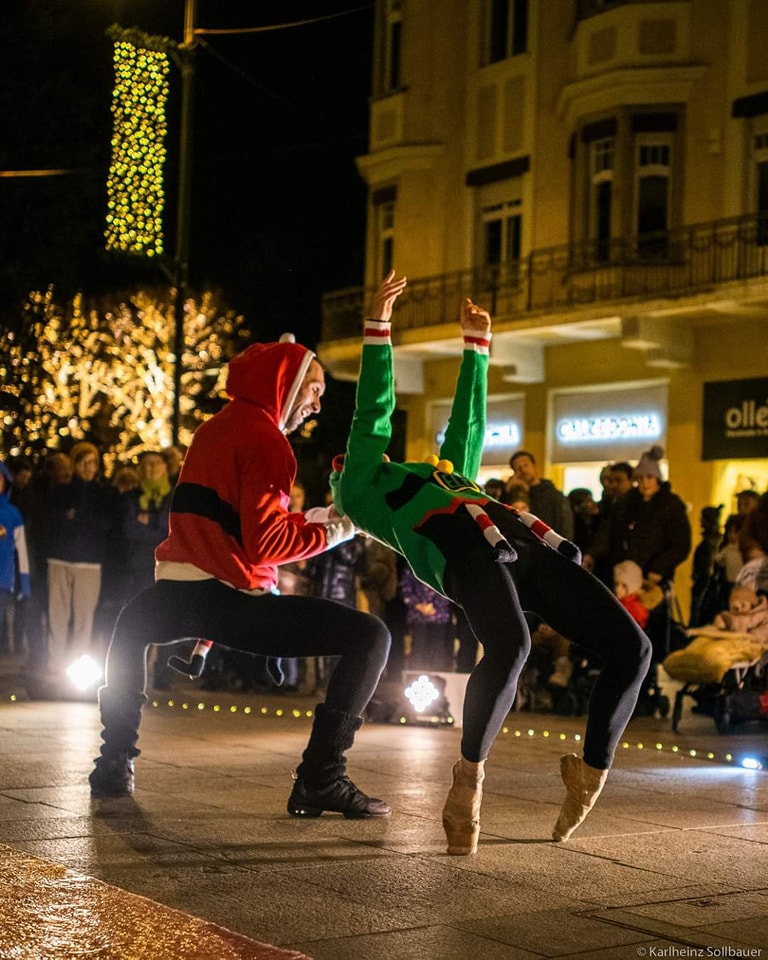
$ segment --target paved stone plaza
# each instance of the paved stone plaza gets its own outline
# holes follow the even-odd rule
[[[74,957],[75,950],[101,957],[255,957],[303,955],[322,960],[526,960],[539,957],[620,958],[663,956],[768,956],[768,774],[699,758],[745,747],[768,755],[768,737],[758,728],[740,736],[718,737],[709,718],[685,716],[681,735],[672,735],[668,720],[635,719],[598,807],[566,845],[549,839],[564,792],[557,773],[560,752],[578,749],[583,720],[514,713],[489,760],[479,854],[469,859],[446,856],[440,814],[460,736],[458,729],[368,724],[351,755],[350,774],[368,792],[386,799],[395,809],[389,821],[355,822],[331,814],[310,821],[295,821],[285,813],[291,773],[308,735],[312,701],[199,693],[191,687],[145,710],[135,798],[92,803],[86,779],[97,749],[99,727],[95,703],[0,703],[0,841],[6,848],[0,928],[0,957]],[[106,912],[98,915],[98,944],[88,941],[87,904],[67,919],[66,898],[98,882],[99,897],[140,895],[146,911],[161,911],[156,930],[184,911],[196,930],[216,930],[223,947],[178,946],[170,953],[129,947],[132,913],[121,906],[119,937]],[[19,922],[17,902],[35,903],[33,933]],[[57,914],[45,908],[50,871],[56,873]],[[59,946],[42,948],[51,923]]]

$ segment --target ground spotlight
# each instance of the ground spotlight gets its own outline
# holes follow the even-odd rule
[[[469,675],[462,673],[423,671],[404,671],[399,680],[393,679],[381,682],[366,711],[366,718],[373,722],[404,724],[461,726],[465,688]]]
[[[745,756],[740,759],[740,764],[743,768],[751,770],[763,770],[763,764],[760,759],[749,756]]]
[[[103,671],[97,662],[91,657],[87,655],[82,655],[75,661],[66,668],[66,674],[70,682],[77,691],[84,692],[95,686],[102,679]]]
[[[403,716],[406,722],[429,723],[447,723],[453,720],[445,694],[446,688],[446,680],[438,674],[405,674],[403,690],[404,704]]]
[[[95,701],[97,689],[103,677],[103,663],[91,656],[84,654],[74,659],[68,666],[55,669],[46,664],[36,665],[27,669],[23,675],[23,682],[30,700]]]

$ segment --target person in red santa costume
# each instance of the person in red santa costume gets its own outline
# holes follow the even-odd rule
[[[149,644],[171,645],[190,637],[203,638],[236,650],[273,657],[341,657],[330,681],[325,702],[317,706],[308,744],[295,774],[287,812],[297,817],[315,817],[328,810],[350,818],[385,817],[391,812],[387,804],[360,791],[346,775],[344,752],[350,748],[362,722],[361,716],[378,683],[389,653],[390,635],[381,620],[350,607],[320,598],[276,595],[277,565],[309,558],[355,536],[353,524],[330,507],[290,513],[289,495],[298,467],[286,436],[319,411],[325,386],[323,370],[313,353],[286,335],[278,342],[252,345],[230,362],[226,388],[231,402],[197,429],[187,454],[171,503],[169,537],[156,549],[156,583],[125,605],[115,626],[106,661],[106,684],[98,691],[103,743],[89,780],[93,797],[111,797],[132,794],[142,705],[146,702],[146,655]]]

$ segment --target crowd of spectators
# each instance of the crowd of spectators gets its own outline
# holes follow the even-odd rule
[[[25,456],[8,458],[0,472],[5,528],[19,530],[26,545],[20,550],[18,532],[4,547],[16,551],[11,567],[1,566],[9,582],[0,584],[2,628],[0,653],[25,655],[30,669],[53,673],[82,652],[103,659],[115,619],[125,601],[153,583],[155,549],[167,535],[170,501],[184,455],[177,447],[145,451],[131,462],[117,464],[105,478],[99,449],[83,440],[66,451],[51,452],[37,469]],[[598,500],[588,488],[575,488],[566,495],[542,475],[532,453],[521,449],[511,456],[509,477],[487,481],[486,492],[516,509],[532,512],[580,547],[585,564],[649,630],[647,599],[669,594],[676,569],[691,553],[691,530],[685,506],[661,474],[662,449],[655,447],[641,455],[636,465],[621,461],[605,465],[600,475],[602,494]],[[470,672],[479,655],[478,644],[459,609],[417,581],[392,551],[373,540],[359,536],[324,555],[280,570],[280,592],[311,594],[368,610],[386,621],[394,640],[387,673],[394,680],[404,669]],[[755,582],[768,589],[768,522],[745,524],[750,511],[763,502],[753,490],[738,494],[738,511],[720,525],[721,507],[707,507],[701,512],[701,541],[694,552],[691,625],[708,622],[727,605],[728,595],[747,564]],[[230,657],[226,650],[212,654],[203,684],[248,690],[322,692],[335,663],[283,661],[284,685],[277,687],[278,674],[258,658]],[[566,686],[572,673],[567,638],[554,637],[545,624],[531,620],[536,667],[550,662],[549,679],[558,688]],[[174,679],[162,656],[156,660],[152,681],[156,689],[168,689]],[[305,490],[299,482],[291,493],[293,509],[303,510]]]
[[[9,457],[3,465],[4,500],[22,523],[23,546],[4,544],[15,547],[15,577],[3,586],[4,605],[0,652],[25,658],[27,669],[41,676],[57,677],[76,658],[85,654],[102,661],[115,618],[125,600],[154,582],[154,548],[167,536],[169,508],[173,485],[171,470],[178,476],[180,451],[176,448],[141,453],[133,464],[118,464],[109,477],[104,475],[101,452],[91,442],[79,441],[66,451],[51,452],[37,468],[26,456]],[[27,586],[20,573],[28,569]]]

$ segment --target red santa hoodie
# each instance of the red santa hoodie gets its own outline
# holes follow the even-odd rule
[[[199,427],[188,450],[171,505],[169,537],[156,549],[156,578],[189,581],[214,578],[240,590],[258,592],[271,590],[277,582],[276,565],[311,557],[353,534],[354,530],[342,530],[338,520],[329,520],[327,511],[288,512],[289,492],[296,476],[297,462],[282,429],[315,354],[297,343],[254,344],[230,362],[226,389],[232,402]]]

